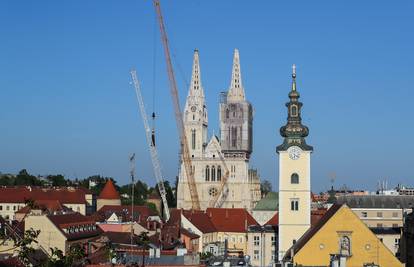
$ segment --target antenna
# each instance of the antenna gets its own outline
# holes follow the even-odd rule
[[[131,232],[130,241],[131,247],[133,244],[133,237],[134,233],[133,229],[134,213],[134,194],[135,176],[135,153],[132,153],[129,158],[130,164],[130,168],[131,186],[131,223]]]

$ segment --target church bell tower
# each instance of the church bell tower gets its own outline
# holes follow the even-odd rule
[[[283,143],[276,148],[276,151],[279,155],[279,237],[278,256],[280,261],[286,253],[295,243],[310,227],[310,222],[311,214],[310,209],[311,193],[310,184],[311,173],[310,160],[313,147],[306,144],[305,137],[307,137],[309,132],[308,127],[304,126],[301,121],[301,113],[302,103],[298,101],[300,96],[296,86],[296,68],[293,64],[292,79],[292,86],[288,96],[290,100],[286,105],[288,111],[287,124],[280,128],[280,134],[284,138]]]

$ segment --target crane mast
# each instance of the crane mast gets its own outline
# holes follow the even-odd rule
[[[228,190],[227,183],[229,175],[229,171],[223,155],[220,150],[220,149],[216,143],[214,143],[218,154],[221,161],[224,167],[225,171],[224,176],[222,177],[220,186],[217,194],[211,199],[209,203],[209,207],[211,207],[216,208],[214,207],[220,208],[225,200],[226,200],[228,194]]]
[[[192,209],[196,210],[200,210],[200,206],[199,199],[192,166],[191,161],[187,139],[185,132],[184,123],[179,101],[177,86],[171,60],[169,47],[168,40],[163,19],[161,11],[160,4],[159,0],[153,0],[156,11],[159,24],[166,62],[170,88],[170,92],[172,99],[175,112],[175,116],[177,127],[179,132],[180,140],[182,147],[182,157],[184,165],[185,172],[187,179],[189,187],[190,194],[192,202]]]
[[[161,198],[163,203],[164,209],[165,220],[168,221],[170,217],[169,209],[168,204],[166,197],[166,191],[164,186],[164,182],[161,171],[161,167],[157,151],[151,135],[151,130],[149,126],[147,115],[146,113],[140,86],[135,69],[130,71],[130,72],[135,90],[138,103],[145,130],[146,137],[151,157],[154,173],[158,186]]]

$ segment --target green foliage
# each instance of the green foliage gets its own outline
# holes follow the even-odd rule
[[[35,250],[32,246],[32,243],[38,243],[37,238],[40,233],[40,230],[35,230],[31,228],[30,229],[25,231],[24,234],[23,238],[18,241],[17,241],[16,245],[19,249],[18,257],[21,262],[26,266],[28,266],[31,262],[32,255],[34,254]]]
[[[200,260],[207,260],[213,256],[214,255],[210,252],[204,252],[200,254]]]
[[[150,203],[148,202],[144,204],[151,209],[153,211],[157,212],[158,214],[158,211],[155,204],[154,203]]]
[[[49,181],[52,186],[67,186],[69,185],[68,182],[63,175],[59,174],[57,175],[49,175],[47,176],[47,180]]]
[[[56,248],[50,248],[51,252],[51,254],[49,258],[44,262],[43,266],[46,267],[62,267],[81,266],[83,260],[85,256],[84,250],[82,248],[79,244],[75,244],[73,245],[72,245],[67,253],[67,255],[63,255],[63,252],[59,249],[55,247]]]
[[[176,207],[176,197],[174,193],[173,194],[173,190],[170,185],[169,181],[164,181],[164,185],[166,192],[167,196],[167,201],[169,208],[172,208]],[[158,185],[158,183],[155,187],[155,189],[157,192],[157,193],[159,192]]]
[[[260,187],[262,195],[266,195],[270,192],[272,191],[272,184],[267,180],[263,180],[261,183]]]
[[[144,205],[149,193],[149,189],[147,185],[143,182],[139,180],[135,183],[134,190],[134,205]],[[121,195],[126,194],[128,195],[128,198],[121,197],[121,201],[123,205],[127,205],[131,204],[132,200],[131,197],[131,184],[127,184],[127,185],[122,186],[119,191]]]

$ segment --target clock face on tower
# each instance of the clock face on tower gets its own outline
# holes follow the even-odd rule
[[[192,106],[191,109],[192,112],[195,112],[196,110],[196,106]]]
[[[302,151],[298,146],[293,146],[289,148],[288,151],[289,156],[292,160],[296,160],[300,158],[300,155]]]

